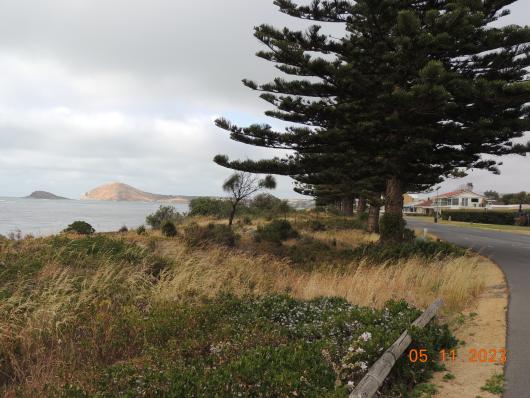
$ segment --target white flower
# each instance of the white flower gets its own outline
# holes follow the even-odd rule
[[[366,342],[370,340],[372,336],[370,332],[363,332],[365,333],[361,334],[360,339],[361,339]]]
[[[353,381],[348,381],[347,385],[350,387],[353,387],[354,385]]]
[[[359,347],[360,348],[357,348],[355,352],[358,354],[361,354],[365,352],[365,350],[363,348]]]
[[[367,368],[367,363],[365,362],[361,362],[360,361],[359,366],[361,369],[361,370],[365,371],[368,367]]]

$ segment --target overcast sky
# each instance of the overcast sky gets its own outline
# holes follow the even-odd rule
[[[0,196],[24,196],[35,190],[45,190],[74,198],[101,184],[116,181],[127,183],[147,191],[169,194],[216,195],[221,193],[220,185],[230,172],[214,164],[211,158],[221,152],[236,158],[264,158],[279,153],[232,142],[226,133],[213,126],[213,119],[221,115],[243,124],[258,122],[275,123],[261,114],[269,107],[239,82],[246,77],[265,82],[277,75],[270,64],[253,56],[260,46],[252,35],[254,26],[265,22],[280,26],[303,26],[290,17],[280,14],[270,0],[206,0],[200,1],[166,0],[0,0],[0,189]],[[444,184],[447,189],[468,181],[474,182],[477,190],[496,189],[500,191],[530,190],[530,158],[507,158],[500,177],[475,172],[463,181],[450,181]],[[511,7],[514,13],[504,21],[530,25],[530,3],[521,0]],[[295,197],[290,180],[283,177],[275,194],[284,197]]]

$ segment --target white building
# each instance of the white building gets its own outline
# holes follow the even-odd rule
[[[467,184],[455,191],[444,193],[427,199],[427,200],[410,203],[404,206],[404,213],[420,214],[424,214],[428,215],[445,210],[483,208],[487,205],[486,196],[473,192],[473,184]]]

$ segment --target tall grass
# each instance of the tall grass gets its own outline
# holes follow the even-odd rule
[[[190,256],[186,249],[178,244],[172,243],[163,250],[170,251],[176,265],[165,273],[153,291],[155,299],[172,300],[188,299],[195,295],[211,297],[223,292],[231,292],[239,295],[277,293],[288,293],[297,298],[309,299],[321,296],[341,296],[356,305],[380,307],[390,299],[404,299],[418,307],[425,307],[438,297],[444,298],[446,311],[455,312],[462,310],[480,293],[484,285],[479,269],[479,258],[469,257],[449,258],[431,261],[419,258],[415,258],[393,264],[375,266],[361,261],[339,269],[322,267],[308,272],[292,266],[289,262],[266,256],[257,257],[243,253],[234,252],[227,256],[224,249],[212,249],[207,252],[199,251]]]
[[[416,258],[390,265],[375,266],[360,262],[338,268],[322,265],[309,271],[297,267],[286,260],[267,255],[257,256],[224,248],[190,249],[178,240],[159,240],[150,246],[156,246],[154,252],[123,241],[104,237],[76,240],[38,239],[6,244],[0,247],[0,396],[41,396],[45,386],[63,383],[80,376],[88,378],[97,364],[109,364],[138,355],[144,337],[135,328],[148,309],[171,304],[199,302],[226,292],[239,296],[275,293],[288,293],[296,298],[309,299],[321,296],[341,296],[354,304],[381,307],[389,299],[404,299],[419,307],[427,307],[437,296],[445,299],[447,311],[460,311],[479,294],[483,286],[478,260],[470,257],[452,258],[430,262]],[[160,256],[165,256],[170,260],[160,263]],[[95,244],[107,249],[95,250]],[[151,272],[159,266],[162,272]]]

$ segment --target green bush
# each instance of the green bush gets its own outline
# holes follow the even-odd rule
[[[128,231],[128,227],[124,225],[117,231],[120,233],[127,233]]]
[[[146,235],[147,233],[146,227],[143,225],[140,226],[136,229],[136,233],[139,235]]]
[[[177,212],[173,206],[163,206],[161,205],[158,210],[154,213],[146,217],[146,223],[154,229],[157,230],[161,228],[165,221],[169,221],[174,224],[178,224],[182,221],[184,216]]]
[[[442,220],[448,220],[450,216],[452,221],[456,221],[487,224],[508,225],[514,225],[518,217],[518,213],[511,211],[474,210],[447,210],[442,212]]]
[[[164,236],[169,237],[175,237],[177,234],[177,230],[174,223],[171,221],[167,220],[165,221],[164,221],[161,227],[161,231]]]
[[[380,220],[380,236],[383,241],[394,241],[399,242],[404,238],[405,230],[406,223],[402,216],[395,214],[385,213]]]
[[[365,259],[374,263],[380,263],[388,261],[396,261],[413,257],[418,256],[426,258],[445,257],[454,257],[466,255],[466,250],[450,243],[442,241],[435,241],[429,240],[417,239],[412,241],[381,243],[383,242],[365,244],[357,247],[353,250],[353,257],[357,259]]]
[[[207,244],[217,244],[230,247],[234,247],[237,241],[238,237],[227,224],[215,224],[211,223],[206,226],[200,226],[195,223],[190,223],[185,229],[184,234],[184,238],[187,244],[191,246],[199,246]]]
[[[309,228],[310,230],[315,232],[320,231],[324,231],[327,229],[326,224],[319,220],[310,220],[308,223]]]
[[[248,204],[248,211],[256,216],[267,217],[271,218],[286,214],[293,211],[293,209],[286,200],[282,200],[269,193],[262,193],[255,196]]]
[[[67,227],[64,231],[65,232],[73,232],[82,235],[90,235],[96,232],[95,231],[95,230],[91,225],[84,221],[75,221]]]
[[[196,306],[177,304],[149,308],[134,324],[138,337],[135,342],[144,354],[141,364],[136,356],[96,369],[96,378],[86,386],[91,396],[104,397],[162,396],[169,397],[209,397],[213,396],[240,397],[279,397],[296,396],[313,398],[348,396],[348,382],[357,384],[366,373],[368,368],[410,325],[421,312],[402,301],[390,301],[381,310],[354,306],[340,298],[320,298],[309,301],[300,301],[284,296],[268,296],[260,298],[238,298],[226,295]],[[447,328],[432,322],[424,330],[411,330],[414,337],[411,349],[420,347],[427,351],[430,360],[425,363],[399,360],[381,390],[382,396],[407,396],[414,385],[426,381],[436,366],[439,350],[452,348],[456,343]],[[88,395],[82,386],[69,384],[62,387],[55,396],[82,397]]]
[[[326,229],[331,230],[343,230],[356,229],[361,230],[366,227],[367,213],[365,216],[364,214],[360,217],[349,218],[344,216],[340,217],[335,217],[323,220],[326,226]]]
[[[274,220],[268,224],[264,226],[258,226],[256,231],[254,237],[256,241],[264,241],[273,242],[278,244],[286,240],[293,238],[297,238],[299,235],[297,231],[293,228],[289,221],[285,220]]]
[[[219,218],[225,218],[229,216],[231,209],[231,205],[229,201],[224,199],[219,199],[206,197],[194,198],[196,199],[191,200],[189,207],[189,216],[209,216]],[[241,205],[240,210],[245,206]]]

